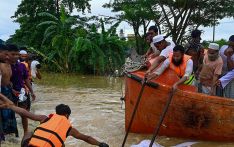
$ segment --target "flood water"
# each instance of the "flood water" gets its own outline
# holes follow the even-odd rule
[[[36,81],[37,84],[34,86],[37,97],[36,101],[32,103],[32,112],[38,114],[43,114],[47,115],[54,112],[54,109],[57,104],[63,103],[69,105],[72,111],[70,118],[73,127],[77,128],[82,133],[92,136],[100,141],[107,142],[112,147],[120,147],[122,143],[125,134],[124,123],[124,106],[122,110],[120,98],[124,89],[123,84],[123,78],[104,77],[84,76],[62,76],[55,74],[48,74],[40,81]],[[20,138],[17,139],[12,136],[7,136],[7,141],[1,144],[4,147],[11,147],[20,146],[20,139],[22,136],[22,128],[19,116],[17,116],[18,124],[18,128],[20,132]],[[167,147],[188,141],[190,140],[175,138],[170,138],[162,136],[156,139],[157,143]],[[151,135],[129,134],[125,147],[129,147],[130,145],[137,144],[141,141],[147,139],[151,139]],[[233,147],[234,143],[224,143],[199,141],[192,147]],[[92,147],[81,140],[77,140],[69,136],[66,142],[66,147]],[[30,130],[33,130],[38,124],[37,122],[30,121]]]

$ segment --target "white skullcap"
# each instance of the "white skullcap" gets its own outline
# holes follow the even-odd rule
[[[208,48],[211,49],[215,50],[219,50],[219,45],[216,43],[210,43]]]
[[[27,51],[23,50],[20,50],[19,54],[20,53],[22,55],[27,55]]]
[[[158,35],[154,37],[153,38],[153,43],[157,43],[163,40],[164,40],[164,36],[162,35]]]

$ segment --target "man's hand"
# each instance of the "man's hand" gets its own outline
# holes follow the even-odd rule
[[[147,77],[147,81],[145,82],[147,82],[158,77],[159,76],[155,73],[149,73],[151,74],[147,75],[146,79]]]
[[[20,93],[21,92],[15,91],[17,90],[12,89],[12,92],[14,96],[18,97]]]
[[[99,147],[109,147],[109,145],[105,143],[101,143],[100,142]]]
[[[222,87],[221,82],[220,80],[217,80],[215,84],[217,86]]]
[[[151,73],[151,69],[148,69],[145,73],[145,77],[146,77]]]
[[[172,88],[174,92],[175,91],[176,91],[178,87],[178,85],[179,84],[175,83]]]

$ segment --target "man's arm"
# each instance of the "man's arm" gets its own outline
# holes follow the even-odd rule
[[[147,54],[145,54],[147,58],[153,51],[151,47],[150,46],[146,53]]]
[[[93,138],[93,137],[85,135],[79,132],[77,129],[74,128],[73,127],[69,133],[69,135],[74,137],[74,138],[82,140],[90,144],[99,146],[100,147],[109,147],[107,144],[103,143],[100,142]]]
[[[170,63],[169,59],[166,59],[163,63],[155,72],[151,73],[150,72],[147,76],[146,74],[147,81],[149,81],[153,79],[158,77],[160,75],[169,67]]]
[[[177,89],[178,85],[182,84],[187,80],[188,80],[191,75],[193,71],[193,62],[190,58],[187,62],[185,73],[183,77],[173,85],[173,90]]]
[[[0,95],[0,108],[7,108],[12,110],[19,114],[19,115],[24,116],[28,118],[36,121],[40,121],[41,122],[47,118],[47,116],[43,115],[37,115],[30,112],[26,110],[19,107],[15,106],[13,102],[8,99],[8,98],[1,94]]]
[[[216,93],[216,83],[218,79],[219,75],[215,74],[212,81],[212,85],[210,95],[215,95]]]
[[[156,59],[147,71],[146,73],[150,73],[151,72],[156,68],[164,61],[166,60],[166,57],[162,56],[158,56]]]
[[[6,108],[10,105],[14,105],[15,104],[2,94],[0,92],[0,108]]]
[[[225,88],[228,83],[234,79],[234,69],[231,71],[230,71],[225,75],[220,78],[218,82],[216,82],[217,84],[215,85],[222,86],[222,88]]]
[[[34,101],[36,97],[34,93],[29,79],[28,78],[24,80],[25,82],[25,84],[28,88],[31,94],[32,98],[33,102]]]
[[[10,105],[8,108],[14,111],[19,114],[19,115],[24,116],[32,120],[37,121],[43,122],[47,117],[48,116],[42,115],[37,115],[30,112],[26,110],[21,108],[14,105]]]
[[[42,78],[41,75],[40,71],[37,69],[36,76],[39,80],[40,79]]]

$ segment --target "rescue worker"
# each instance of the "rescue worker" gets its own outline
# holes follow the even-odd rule
[[[163,62],[162,66],[158,68],[158,69],[148,76],[147,82],[148,81],[158,77],[160,75],[168,68],[172,69],[177,75],[180,79],[180,80],[173,84],[173,90],[176,90],[178,86],[178,85],[183,84],[191,85],[193,83],[194,77],[192,74],[193,68],[193,62],[190,56],[184,54],[185,50],[183,46],[179,45],[176,45],[173,49],[173,53],[170,54],[168,59],[167,59]]]
[[[28,134],[23,138],[22,143],[22,147],[59,147],[64,146],[65,141],[68,136],[72,136],[77,139],[80,139],[90,144],[99,146],[100,147],[109,147],[109,145],[105,143],[97,141],[97,140],[90,136],[85,135],[81,133],[76,129],[72,127],[69,120],[68,119],[71,113],[71,110],[68,105],[62,104],[56,106],[56,114],[50,114],[48,118],[39,120],[41,123],[35,130],[33,136],[32,134]]]

